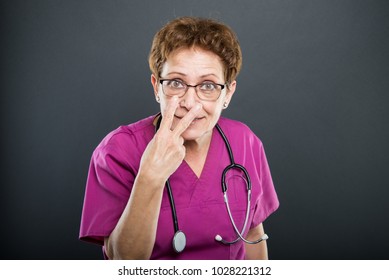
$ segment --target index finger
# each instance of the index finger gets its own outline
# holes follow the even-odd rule
[[[175,134],[180,136],[189,126],[192,122],[197,116],[202,107],[202,104],[198,103],[197,102],[179,122],[174,129]]]
[[[175,96],[168,100],[168,101],[164,111],[163,114],[160,126],[160,129],[165,130],[170,130],[172,126],[173,121],[175,112],[178,106],[178,98]]]

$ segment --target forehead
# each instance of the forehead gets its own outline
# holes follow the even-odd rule
[[[192,48],[188,49],[180,49],[175,51],[170,54],[163,66],[162,71],[163,76],[171,74],[181,74],[185,76],[193,76],[195,77],[207,75],[213,75],[221,79],[223,77],[224,69],[222,62],[219,56],[214,53],[213,52],[197,48]]]

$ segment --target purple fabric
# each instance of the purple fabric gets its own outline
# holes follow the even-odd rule
[[[217,233],[227,240],[234,240],[236,237],[225,206],[221,186],[221,174],[230,161],[225,144],[215,127],[205,165],[199,179],[184,160],[180,166],[170,178],[180,228],[187,236],[187,247],[179,255],[172,250],[172,240],[174,233],[170,203],[165,189],[162,201],[155,243],[151,259],[245,259],[245,244],[241,241],[228,247],[214,240]],[[143,152],[154,134],[153,120],[155,116],[151,116],[136,123],[120,127],[106,136],[93,153],[89,170],[80,229],[80,239],[102,245],[105,237],[110,235],[127,204]],[[251,208],[247,230],[261,223],[278,208],[279,204],[272,180],[262,143],[245,124],[221,117],[218,122],[230,142],[236,163],[243,165],[249,172],[252,184]],[[244,221],[247,202],[246,186],[239,171],[231,171],[227,177],[229,202],[237,227],[241,229]]]

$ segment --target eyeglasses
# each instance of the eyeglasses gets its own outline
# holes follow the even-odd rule
[[[225,84],[219,84],[207,81],[196,85],[189,85],[182,81],[178,79],[161,79],[160,82],[162,85],[162,89],[164,94],[171,97],[176,96],[181,97],[185,95],[189,87],[194,87],[197,95],[201,100],[208,101],[216,101],[220,97],[221,91],[225,88]]]

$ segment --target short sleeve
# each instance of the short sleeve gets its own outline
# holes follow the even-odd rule
[[[107,140],[102,142],[93,153],[90,164],[86,186],[79,238],[84,241],[87,241],[103,245],[104,237],[108,237],[116,225],[128,201],[135,176],[135,169],[128,163],[129,153],[123,147],[123,142],[127,140],[125,136],[119,134],[111,137]]]
[[[268,216],[278,209],[279,205],[279,201],[276,193],[268,163],[262,142],[257,138],[253,146],[253,150],[255,161],[256,168],[260,189],[259,195],[256,198],[254,212],[252,222],[250,228],[254,228],[264,221]]]

